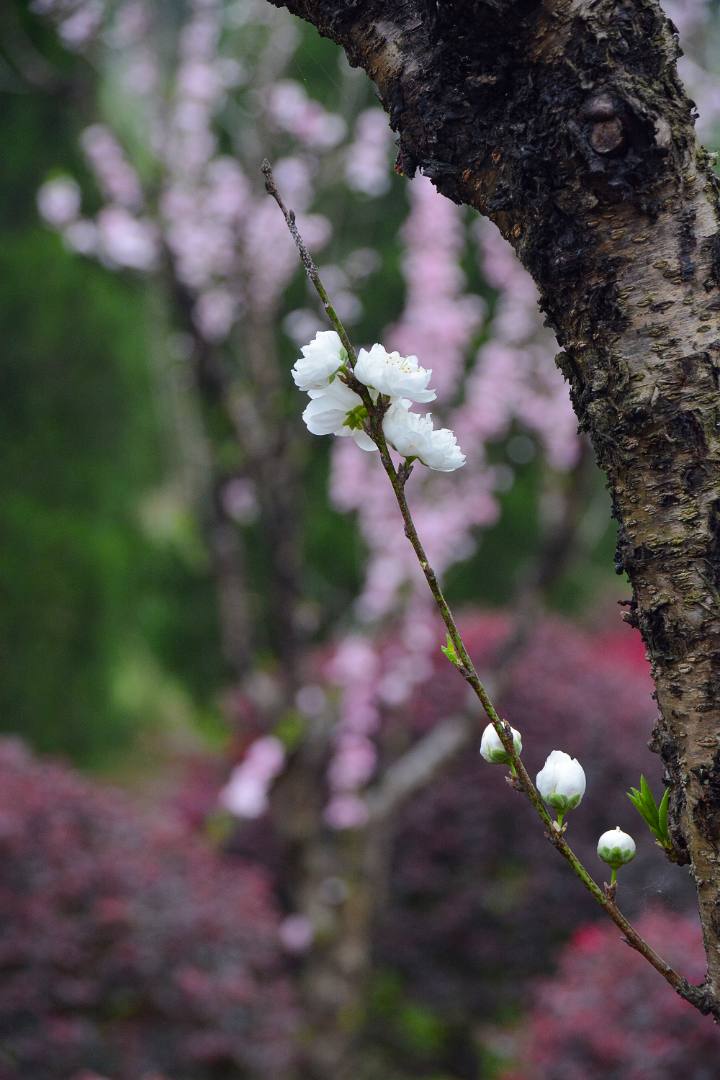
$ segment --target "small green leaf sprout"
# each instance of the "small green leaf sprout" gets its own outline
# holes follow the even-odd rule
[[[652,791],[645,777],[641,775],[639,789],[634,787],[626,794],[655,837],[657,843],[667,851],[673,853],[673,845],[668,829],[669,788],[665,790],[659,804],[656,801]]]
[[[461,666],[461,661],[458,655],[454,644],[449,633],[446,636],[446,644],[440,647],[442,652],[446,657],[454,666],[459,667]]]

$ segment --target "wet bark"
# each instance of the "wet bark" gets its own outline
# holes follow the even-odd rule
[[[398,170],[409,176],[420,169],[453,201],[469,204],[496,222],[539,285],[542,306],[563,350],[556,359],[569,384],[581,428],[588,431],[609,483],[618,525],[618,569],[627,573],[634,592],[628,618],[641,630],[653,664],[660,713],[652,740],[672,789],[671,824],[678,862],[689,862],[695,877],[708,960],[708,990],[720,997],[720,412],[718,395],[720,363],[720,242],[717,183],[708,157],[695,140],[692,109],[676,74],[677,40],[655,0],[285,0],[270,0],[311,21],[373,79],[399,138]]]

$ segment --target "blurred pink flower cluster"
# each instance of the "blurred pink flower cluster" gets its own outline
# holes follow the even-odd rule
[[[387,333],[389,346],[417,354],[422,364],[431,367],[441,400],[453,402],[443,415],[469,457],[464,470],[440,477],[419,469],[408,484],[408,495],[418,532],[439,577],[474,553],[483,529],[495,523],[499,513],[498,494],[512,483],[512,463],[490,464],[488,446],[506,441],[516,428],[524,433],[529,455],[542,452],[551,469],[566,470],[577,458],[576,422],[563,380],[553,363],[556,341],[541,323],[535,286],[495,227],[486,222],[469,222],[466,213],[436,193],[429,180],[420,177],[411,183],[411,210],[403,231],[406,302],[401,318]],[[442,641],[442,629],[415,557],[405,538],[391,487],[375,461],[338,442],[334,449],[330,492],[338,509],[355,512],[368,551],[364,584],[356,606],[360,624],[369,627],[390,615],[400,616],[395,654],[373,691],[359,689],[353,665],[339,668],[334,676],[342,691],[341,727],[353,717],[361,693],[367,711],[389,698],[399,705],[425,675],[430,657]],[[461,262],[469,250],[476,253],[482,278],[496,293],[491,311],[480,297],[468,294]],[[342,758],[344,743],[338,742],[335,752]],[[363,817],[357,802],[354,816]]]
[[[38,208],[47,222],[61,232],[67,245],[82,254],[95,257],[112,268],[154,272],[169,257],[178,280],[190,293],[196,327],[209,342],[222,342],[242,316],[250,293],[257,309],[272,306],[298,268],[295,249],[281,216],[259,188],[259,178],[247,179],[242,152],[226,153],[220,146],[229,91],[244,80],[242,67],[224,41],[233,28],[230,9],[219,0],[193,0],[181,29],[167,94],[157,89],[167,77],[160,39],[153,50],[153,10],[139,0],[126,0],[108,17],[103,43],[125,75],[122,83],[130,110],[141,108],[142,169],[132,163],[116,135],[105,124],[93,124],[82,134],[81,145],[105,203],[93,217],[82,216],[79,188],[70,177],[51,177],[38,192]],[[277,175],[295,209],[304,211],[312,196],[312,153],[343,138],[345,121],[309,100],[300,86],[288,80],[277,83],[264,104],[259,92],[257,124],[272,127],[289,107],[285,125],[293,134],[300,152],[277,161]],[[323,249],[330,237],[330,224],[322,214],[300,214],[299,223],[313,250]],[[146,186],[156,193],[158,211],[151,215],[147,210]],[[257,4],[246,13],[261,22],[271,15]],[[63,9],[46,5],[41,9],[63,25]],[[258,164],[250,155],[254,173]]]
[[[534,434],[553,468],[571,466],[577,454],[576,424],[563,381],[553,364],[554,338],[541,326],[535,286],[492,225],[467,230],[463,212],[437,194],[428,180],[418,179],[411,183],[411,212],[403,233],[405,245],[403,269],[407,285],[406,305],[401,319],[388,331],[388,343],[404,352],[417,352],[420,362],[433,369],[433,379],[442,400],[456,401],[444,417],[468,455],[468,466],[450,479],[422,473],[411,480],[408,489],[417,525],[435,569],[441,574],[474,552],[480,529],[496,522],[498,511],[497,493],[511,482],[511,466],[499,468],[488,463],[487,444],[505,439],[515,423]],[[338,445],[334,450],[331,492],[338,509],[357,511],[360,530],[369,549],[364,587],[357,604],[361,620],[372,621],[394,612],[407,588],[417,589],[421,580],[414,555],[404,540],[392,492],[373,459],[359,459],[348,446]],[[467,295],[460,263],[466,246],[478,233],[483,277],[498,290],[494,313],[484,321],[484,304],[479,297]],[[483,330],[489,342],[479,348],[466,375],[474,342]]]
[[[106,14],[106,0],[31,0],[30,9],[36,13],[50,17],[55,23],[62,41],[69,49],[80,50],[91,44],[101,27]]]

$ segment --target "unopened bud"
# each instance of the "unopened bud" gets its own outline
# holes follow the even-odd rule
[[[494,764],[509,764],[511,760],[497,733],[493,724],[488,724],[483,733],[481,741],[480,754],[487,762]],[[519,755],[522,751],[522,741],[520,733],[516,729],[511,728],[514,750]]]
[[[598,856],[615,870],[621,866],[632,861],[636,853],[636,846],[633,838],[618,827],[603,833],[599,839],[597,849]]]
[[[562,751],[555,750],[550,753],[542,770],[537,774],[536,785],[545,802],[563,814],[579,804],[585,792],[586,782],[584,770],[578,761]]]

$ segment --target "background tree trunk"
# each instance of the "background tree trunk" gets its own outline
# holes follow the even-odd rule
[[[471,205],[495,221],[539,286],[542,306],[563,350],[556,359],[569,384],[581,428],[590,432],[599,463],[607,475],[619,528],[618,569],[627,573],[634,591],[628,619],[640,628],[651,656],[660,712],[653,738],[672,788],[671,825],[678,861],[692,864],[708,958],[708,990],[720,996],[720,611],[720,403],[718,399],[720,360],[720,243],[717,182],[708,157],[695,140],[692,107],[676,75],[677,39],[655,0],[285,0],[270,0],[307,19],[344,48],[352,64],[362,66],[376,83],[399,140],[398,170],[410,176],[420,168],[448,198]]]

